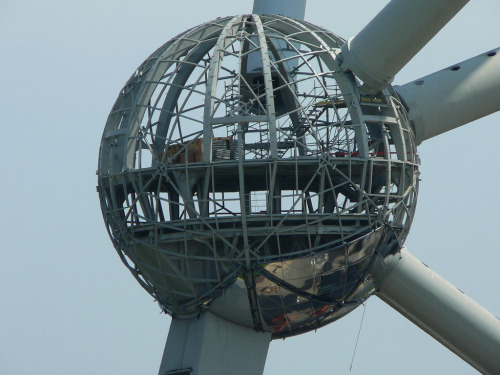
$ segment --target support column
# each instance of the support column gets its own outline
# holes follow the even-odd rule
[[[160,368],[158,375],[175,374],[174,370],[179,370],[178,374],[187,375],[262,375],[271,338],[271,333],[258,332],[252,329],[238,325],[223,319],[209,312],[205,312],[198,318],[193,318],[184,320],[173,318],[169,332]]]
[[[253,8],[253,14],[276,14],[303,20],[305,14],[306,0],[255,0]]]

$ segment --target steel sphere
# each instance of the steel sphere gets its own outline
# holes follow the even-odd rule
[[[124,86],[107,120],[99,153],[98,190],[105,223],[118,254],[137,280],[159,303],[164,311],[178,318],[188,318],[207,310],[234,322],[273,333],[273,338],[285,337],[312,330],[336,320],[358,306],[374,292],[370,269],[376,255],[386,255],[402,246],[413,218],[418,188],[418,159],[412,130],[404,108],[391,86],[375,95],[364,95],[354,74],[341,70],[340,49],[345,40],[328,31],[306,22],[275,15],[242,15],[214,20],[191,29],[170,40],[145,60]]]

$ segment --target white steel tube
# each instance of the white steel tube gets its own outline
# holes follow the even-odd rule
[[[298,19],[303,20],[305,15],[306,0],[255,0],[253,8],[253,14],[270,14],[281,15]]]
[[[368,25],[342,47],[342,54],[344,61],[342,66],[344,70],[350,70],[364,82],[364,90],[370,93],[374,93],[384,88],[391,83],[394,77],[439,31],[469,0],[392,0]]]
[[[417,259],[404,248],[400,252],[376,263],[374,270],[374,276],[378,290],[377,296],[455,353],[483,374],[500,374],[500,320]]]
[[[396,87],[396,90],[408,107],[410,120],[413,121],[417,145],[425,140],[500,110],[500,48],[496,49],[401,86]]]

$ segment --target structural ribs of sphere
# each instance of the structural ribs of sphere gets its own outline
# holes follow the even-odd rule
[[[413,218],[418,186],[418,162],[414,140],[404,107],[391,87],[371,96],[362,93],[354,75],[342,71],[337,56],[345,41],[332,33],[309,23],[275,15],[243,15],[217,19],[182,33],[154,52],[137,70],[123,88],[109,116],[102,139],[99,159],[98,186],[104,219],[117,252],[141,285],[159,302],[165,312],[179,318],[188,318],[207,310],[236,323],[273,333],[273,338],[285,337],[316,329],[350,312],[374,292],[370,269],[375,256],[400,249]]]

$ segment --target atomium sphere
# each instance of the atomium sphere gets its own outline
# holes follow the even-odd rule
[[[282,338],[315,329],[336,320],[358,306],[375,291],[370,272],[375,258],[398,250],[406,238],[414,212],[418,188],[418,159],[412,130],[404,108],[392,86],[370,97],[359,90],[361,84],[352,73],[342,71],[339,53],[344,40],[330,32],[306,22],[275,15],[243,15],[215,20],[191,29],[169,41],[146,59],[124,86],[107,120],[99,151],[98,190],[104,219],[113,243],[124,264],[167,313],[177,318],[190,318],[208,310],[230,321],[271,333],[273,338]]]

